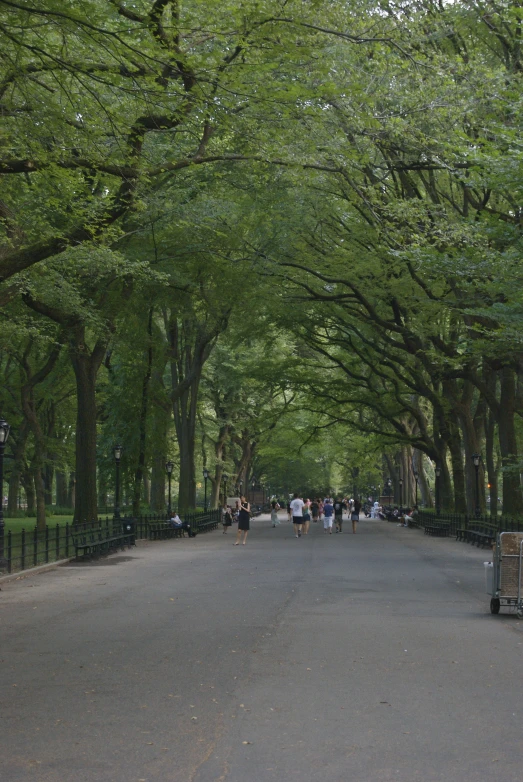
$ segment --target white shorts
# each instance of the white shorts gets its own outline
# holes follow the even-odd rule
[[[334,519],[333,515],[329,517],[324,517],[323,521],[324,523],[324,529],[332,528]]]

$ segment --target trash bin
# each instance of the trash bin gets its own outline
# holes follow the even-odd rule
[[[127,535],[131,534],[131,539],[130,541],[131,545],[135,546],[135,522],[133,518],[122,519],[122,529],[123,533]]]
[[[492,595],[494,591],[493,578],[494,567],[492,562],[484,562],[485,578],[485,586],[487,594]]]

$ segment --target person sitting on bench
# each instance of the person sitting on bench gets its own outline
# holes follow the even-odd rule
[[[195,537],[197,533],[192,530],[188,522],[183,522],[175,511],[174,511],[171,518],[170,517],[170,522],[171,526],[175,529],[179,529],[183,530],[188,533],[188,537]]]

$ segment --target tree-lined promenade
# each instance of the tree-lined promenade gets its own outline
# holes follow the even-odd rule
[[[520,5],[512,3],[341,3],[264,0],[255,4],[164,0],[0,1],[0,358],[3,377],[0,412],[11,428],[5,447],[4,476],[8,515],[33,513],[42,529],[52,506],[73,512],[76,523],[97,518],[98,509],[115,503],[115,445],[121,445],[120,494],[136,516],[142,510],[166,511],[168,462],[173,464],[173,504],[185,511],[201,501],[204,469],[208,504],[215,508],[226,493],[249,490],[281,495],[289,491],[385,494],[406,504],[438,502],[443,510],[521,515],[522,376],[521,327],[521,236],[522,206]]]

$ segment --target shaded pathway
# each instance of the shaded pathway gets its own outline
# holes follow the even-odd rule
[[[522,624],[514,617],[490,617],[481,562],[489,555],[474,548],[381,522],[361,521],[358,534],[324,536],[314,524],[310,536],[297,540],[286,520],[274,530],[266,518],[255,522],[246,547],[232,547],[233,537],[216,532],[193,540],[141,543],[133,553],[90,564],[76,564],[2,585],[0,600],[2,751],[4,778],[10,782],[31,780],[101,782],[208,782],[222,780],[229,782],[378,780],[472,782],[497,776],[507,782],[521,780],[521,724],[519,675],[523,645]]]

